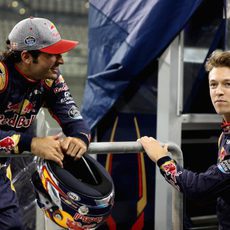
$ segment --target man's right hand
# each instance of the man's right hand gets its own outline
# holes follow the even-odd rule
[[[164,147],[161,146],[160,142],[159,142],[155,139],[153,137],[149,137],[145,136],[137,140],[142,144],[142,145],[145,151],[151,160],[155,162],[155,163],[161,158],[168,155],[168,152],[167,145],[164,145]]]
[[[38,156],[47,160],[51,160],[55,162],[62,167],[63,167],[63,165],[62,160],[64,159],[64,155],[62,152],[61,146],[60,143],[59,136],[55,135],[57,136],[38,137],[34,137],[32,140],[31,145],[31,151],[34,155]]]

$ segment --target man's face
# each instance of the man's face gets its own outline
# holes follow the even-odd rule
[[[36,63],[32,62],[30,68],[30,72],[29,77],[35,80],[48,79],[54,79],[54,81],[57,77],[58,69],[59,65],[64,64],[64,63],[63,59],[61,55],[56,55],[44,53],[41,53],[38,57]]]
[[[230,68],[226,67],[216,67],[211,70],[209,74],[209,87],[212,103],[217,113],[223,116],[226,121],[230,121],[230,72]]]

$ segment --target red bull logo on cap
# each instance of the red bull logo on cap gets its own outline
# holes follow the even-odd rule
[[[49,28],[52,33],[52,36],[55,37],[59,37],[60,35],[58,31],[57,30],[56,26],[52,23],[51,24]]]

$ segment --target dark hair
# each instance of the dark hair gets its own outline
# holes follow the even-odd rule
[[[21,52],[23,51],[19,51],[11,50],[10,47],[10,42],[8,39],[6,42],[6,51],[2,53],[0,57],[0,61],[9,61],[15,63],[17,63],[21,61]],[[42,51],[36,50],[31,50],[26,52],[30,53],[33,58],[33,62],[36,63],[37,63],[37,59],[41,52]]]
[[[217,50],[213,52],[207,60],[205,66],[206,71],[210,72],[214,67],[226,67],[230,68],[230,52],[228,51]]]

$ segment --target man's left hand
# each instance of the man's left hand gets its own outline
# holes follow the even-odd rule
[[[87,146],[81,139],[73,137],[65,137],[60,141],[61,147],[63,151],[65,154],[70,156],[74,158],[75,160],[80,159],[87,150]]]

